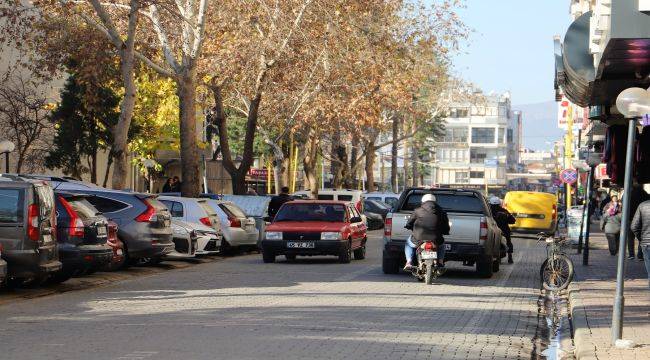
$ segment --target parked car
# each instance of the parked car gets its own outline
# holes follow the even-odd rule
[[[234,248],[241,248],[258,249],[258,239],[259,233],[254,219],[246,216],[242,209],[230,201],[226,201],[208,200],[208,204],[212,207],[217,214],[222,225],[223,239],[221,248],[223,253],[227,253]]]
[[[258,231],[258,247],[262,240],[265,229],[268,212],[268,207],[272,196],[261,196],[239,195],[223,195],[221,200],[234,202],[233,203],[237,206],[244,212],[246,216],[255,220],[255,225]]]
[[[108,221],[88,200],[89,196],[72,192],[55,191],[56,198],[57,240],[60,260],[64,267],[52,275],[49,281],[59,283],[68,280],[70,277],[96,271],[108,265],[113,256],[113,249],[107,244],[108,230]]]
[[[539,192],[525,191],[509,191],[505,196],[503,203],[505,208],[516,218],[516,223],[510,226],[514,232],[524,232],[533,233],[546,232],[551,233],[555,231],[558,223],[558,200],[555,194]],[[582,212],[582,205],[579,210]]]
[[[3,258],[7,263],[7,277],[12,283],[19,284],[27,281],[31,283],[40,283],[62,268],[62,264],[59,260],[55,229],[56,225],[55,204],[54,193],[51,186],[44,181],[34,180],[12,175],[0,175],[0,243],[4,249]]]
[[[364,202],[364,213],[369,230],[375,230],[380,229],[384,227],[384,223],[386,216],[390,211],[390,207],[386,204],[380,201],[374,200],[369,200],[365,199]]]
[[[170,211],[171,215],[174,220],[180,220],[192,224],[196,229],[201,225],[207,227],[202,229],[204,233],[208,234],[209,239],[205,242],[205,238],[198,239],[196,255],[207,255],[219,252],[223,246],[222,237],[223,232],[220,220],[216,212],[208,203],[208,199],[203,198],[199,199],[170,196],[162,196],[158,198]]]
[[[52,177],[50,181],[59,191],[71,191],[92,196],[88,198],[89,202],[105,216],[118,224],[118,237],[124,244],[124,251],[127,263],[157,263],[168,253],[172,251],[174,246],[172,241],[171,218],[169,211],[162,203],[158,201],[157,195],[107,189],[79,181]],[[40,175],[27,175],[31,177],[42,179],[48,177]]]
[[[369,193],[364,193],[362,196],[363,199],[380,201],[386,204],[392,209],[397,203],[400,195],[390,192],[383,193],[381,192],[371,192]]]
[[[218,232],[212,228],[200,223],[191,223],[178,220],[173,220],[173,222],[184,227],[187,232],[195,238],[194,256],[209,255],[213,255],[219,253],[223,237],[221,231]],[[175,241],[177,252],[179,243]]]
[[[363,204],[362,197],[363,193],[361,190],[347,189],[320,189],[318,191],[317,200],[328,200],[348,202],[352,202],[356,208],[360,213],[363,213]],[[291,195],[297,198],[311,198],[311,190],[303,190],[297,192]]]
[[[171,259],[182,259],[195,257],[198,235],[191,226],[190,224],[180,220],[173,219],[171,224],[173,236],[173,240],[175,247],[174,251],[166,255],[166,258]]]
[[[350,263],[353,253],[355,259],[365,259],[367,237],[365,224],[360,214],[352,203],[339,201],[307,200],[297,200],[283,204],[271,224],[266,228],[265,237],[262,243],[263,262],[272,263],[278,255],[284,255],[290,261],[295,260],[296,256],[331,255],[337,256],[340,263]]]
[[[500,259],[505,257],[505,247],[502,243],[502,234],[492,216],[489,205],[483,195],[476,190],[407,188],[402,194],[398,203],[393,210],[387,217],[384,231],[383,272],[389,274],[396,274],[405,262],[404,251],[405,241],[412,232],[404,228],[413,211],[420,206],[423,194],[432,194],[436,196],[436,201],[448,214],[451,229],[449,235],[445,235],[445,261],[462,261],[464,265],[471,266],[476,265],[477,273],[483,277],[489,277],[495,272],[499,270]]]
[[[124,244],[118,237],[118,227],[117,223],[111,220],[108,220],[108,229],[107,244],[111,247],[112,251],[112,258],[110,262],[105,266],[103,270],[110,271],[114,271],[120,269],[125,265],[126,259],[124,248]]]

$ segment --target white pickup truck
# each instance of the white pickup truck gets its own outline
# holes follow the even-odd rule
[[[396,274],[405,262],[404,250],[405,242],[412,232],[404,228],[414,209],[420,206],[422,195],[429,193],[435,195],[437,203],[447,212],[450,223],[450,234],[445,236],[445,261],[462,261],[464,265],[476,267],[478,274],[483,277],[491,277],[492,273],[498,271],[501,260],[505,255],[505,248],[502,244],[502,234],[491,214],[490,208],[483,195],[479,192],[474,190],[452,189],[443,189],[409,188],[404,191],[392,212],[387,215],[385,225],[383,259],[382,267],[385,274]]]

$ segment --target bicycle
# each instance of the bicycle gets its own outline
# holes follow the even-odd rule
[[[538,235],[538,241],[544,240],[547,246],[547,258],[542,264],[540,270],[540,276],[543,288],[549,291],[557,291],[565,289],[569,285],[573,278],[574,274],[574,265],[571,259],[564,253],[563,248],[568,244],[567,240],[563,237],[556,238],[552,236],[548,236],[543,232]]]

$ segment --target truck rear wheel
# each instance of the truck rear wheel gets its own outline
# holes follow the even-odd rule
[[[476,263],[476,270],[478,275],[483,278],[489,278],[492,276],[493,272],[493,264],[492,259],[488,258],[489,259],[479,259]]]
[[[398,260],[397,258],[389,257],[384,251],[382,262],[382,269],[384,274],[398,274],[399,272],[399,265]]]

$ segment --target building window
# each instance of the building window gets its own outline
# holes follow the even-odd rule
[[[508,129],[507,132],[507,140],[509,143],[513,142],[513,129]]]
[[[496,142],[494,141],[495,135],[495,128],[472,128],[472,143],[486,144],[490,144]]]
[[[455,173],[455,183],[468,183],[469,181],[469,173],[467,172],[458,171],[456,172]]]
[[[498,131],[498,142],[499,144],[503,144],[504,142],[504,138],[505,128],[499,128]]]
[[[455,128],[451,127],[453,128],[447,128],[445,132],[444,142],[455,143],[466,143],[467,141],[468,133],[468,129],[466,128]]]
[[[476,178],[480,179],[484,178],[484,171],[471,171],[470,174],[470,178]]]
[[[482,152],[479,149],[473,148],[470,151],[470,163],[477,164],[484,164],[484,160],[486,159],[487,155],[486,153]]]

